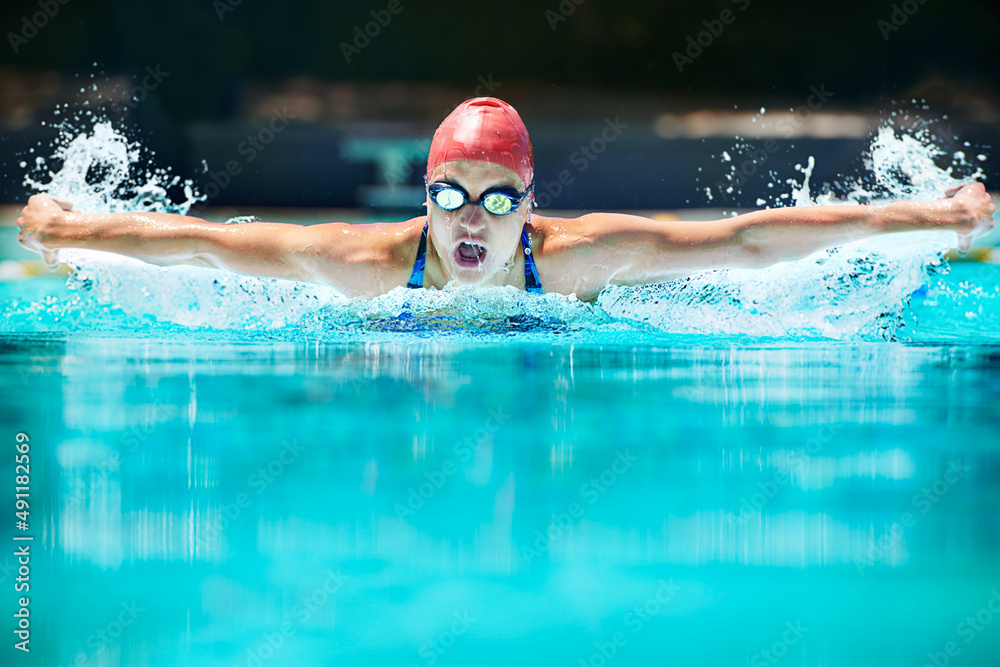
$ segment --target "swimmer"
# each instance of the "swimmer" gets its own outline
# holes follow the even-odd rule
[[[597,212],[570,219],[533,214],[533,153],[527,130],[514,108],[497,98],[483,97],[462,102],[442,123],[433,136],[426,172],[426,214],[403,222],[355,224],[338,222],[310,225],[263,222],[236,224],[214,223],[190,216],[147,212],[92,214],[71,211],[72,205],[45,195],[32,195],[18,220],[20,243],[47,258],[60,248],[82,248],[114,252],[159,265],[183,264],[219,268],[242,274],[328,284],[348,297],[370,298],[400,287],[422,288],[509,286],[530,292],[572,294],[582,301],[593,302],[608,284],[635,285],[673,280],[711,269],[763,267],[878,234],[922,230],[949,230],[964,237],[992,227],[995,207],[981,182],[951,189],[944,198],[931,201],[898,201],[882,205],[845,205],[767,209],[715,221],[658,221],[635,215]]]

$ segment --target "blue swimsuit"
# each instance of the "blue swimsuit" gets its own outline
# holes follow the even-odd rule
[[[525,260],[525,279],[526,291],[534,293],[543,293],[542,288],[531,252],[530,243],[527,234],[526,226],[523,226],[521,234],[521,239]],[[425,222],[416,257],[413,270],[407,288],[419,288],[423,287],[424,270],[426,257],[426,242],[429,223]]]

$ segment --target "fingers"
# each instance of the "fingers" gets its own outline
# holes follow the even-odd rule
[[[47,194],[37,194],[29,196],[28,200],[28,206],[37,205],[45,205],[50,202],[54,203],[64,210],[68,211],[72,210],[73,204],[67,200],[58,198]]]
[[[982,186],[982,184],[977,182],[970,183],[964,183],[945,190],[945,197],[953,197],[959,193],[971,188],[971,189],[975,189],[975,186],[978,185]]]

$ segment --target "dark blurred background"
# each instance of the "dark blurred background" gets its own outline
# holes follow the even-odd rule
[[[791,165],[816,156],[815,183],[856,174],[873,129],[893,109],[918,110],[927,120],[948,117],[931,126],[946,149],[989,156],[979,164],[995,190],[999,175],[989,147],[997,145],[1000,105],[996,67],[1000,59],[1000,5],[978,0],[820,3],[753,0],[663,3],[599,0],[487,3],[409,0],[266,2],[223,0],[144,2],[120,0],[17,0],[0,8],[4,42],[0,49],[0,201],[14,204],[28,195],[20,162],[51,151],[56,106],[98,110],[156,153],[155,163],[197,183],[213,206],[347,208],[405,211],[421,201],[422,175],[432,131],[457,103],[482,93],[501,97],[517,107],[534,140],[539,204],[550,209],[663,209],[755,205],[771,180],[797,175]],[[735,165],[744,172],[742,192],[727,193],[724,186]]]

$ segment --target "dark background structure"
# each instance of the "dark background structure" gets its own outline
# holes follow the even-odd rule
[[[793,175],[787,167],[815,155],[818,181],[832,181],[856,171],[873,125],[895,108],[918,108],[929,119],[947,118],[934,127],[952,149],[968,141],[976,154],[1000,143],[1000,82],[995,68],[1000,59],[1000,7],[978,0],[811,3],[755,0],[662,3],[600,0],[488,3],[406,0],[359,2],[208,0],[145,3],[122,0],[19,0],[0,7],[0,171],[0,201],[13,204],[28,195],[19,164],[32,146],[44,153],[55,132],[47,126],[57,105],[98,108],[156,153],[157,164],[196,181],[216,205],[409,208],[421,185],[422,157],[433,128],[458,102],[478,94],[495,94],[518,107],[535,142],[536,179],[552,208],[664,209],[715,205],[752,206],[772,177]],[[737,162],[749,160],[768,133],[755,137],[747,119],[763,107],[779,147],[766,164],[755,164],[741,191],[719,201],[727,167],[720,156],[726,150]],[[238,147],[268,125],[283,108],[293,117],[250,162]],[[831,93],[794,132],[776,132],[777,113],[802,109],[816,89]],[[609,122],[626,126],[586,168],[572,156],[600,136]],[[983,164],[990,188],[999,184],[993,156]],[[220,178],[230,160],[238,163],[239,173]]]

